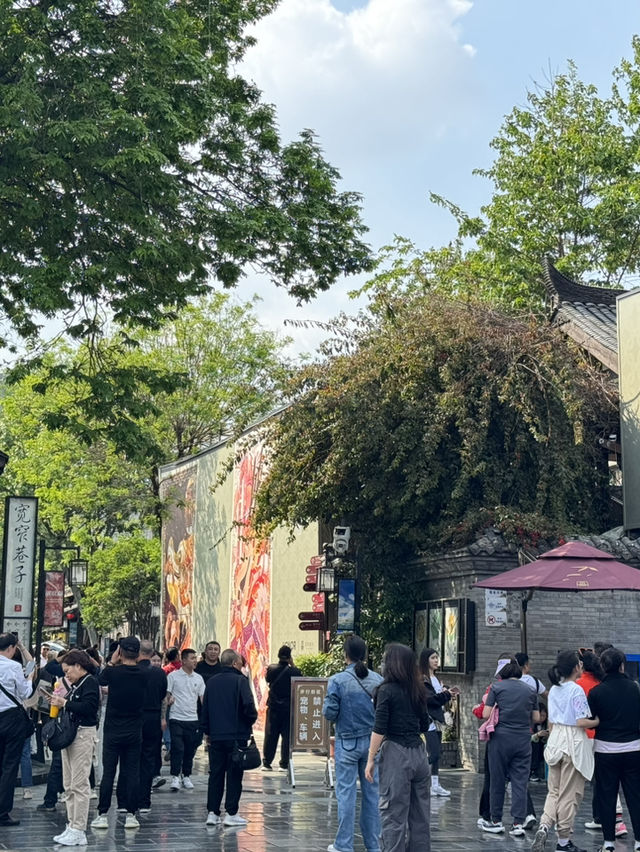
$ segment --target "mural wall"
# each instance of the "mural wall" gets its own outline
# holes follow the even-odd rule
[[[171,508],[162,528],[162,567],[163,587],[162,591],[163,637],[165,647],[177,646],[181,649],[193,645],[193,581],[195,566],[195,532],[197,464],[191,463],[160,483],[160,498],[169,502]]]
[[[258,537],[251,525],[250,520],[256,492],[265,472],[264,445],[258,444],[244,453],[234,468],[233,509],[233,531],[229,633],[229,645],[246,657],[250,670],[259,711],[265,710],[267,693],[264,677],[269,660],[271,615],[271,580],[272,564],[270,540]]]

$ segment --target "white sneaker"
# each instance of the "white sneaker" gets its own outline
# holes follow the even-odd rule
[[[224,826],[243,826],[247,824],[248,820],[244,818],[237,814],[233,815],[227,814],[224,819]]]
[[[182,783],[184,788],[189,790],[194,789],[194,786],[189,776],[185,776],[184,778],[183,776]]]
[[[592,819],[593,820],[586,821],[584,825],[585,825],[585,828],[592,830],[600,830],[602,827],[601,823],[598,822]]]
[[[96,788],[93,788],[90,793],[90,800],[97,800],[98,798],[98,793]]]
[[[525,830],[522,824],[513,824],[512,829],[508,832],[510,836],[517,837],[525,835]]]
[[[124,829],[130,829],[139,828],[140,824],[134,813],[128,813],[126,817],[125,822]]]
[[[444,797],[450,797],[451,795],[450,791],[449,791],[444,788],[439,784],[432,786],[431,793],[433,796]]]
[[[181,787],[181,779],[177,776],[173,776],[170,786],[171,791],[178,791]]]
[[[91,828],[106,829],[109,827],[107,814],[98,814],[91,823]]]
[[[23,799],[27,800],[33,798],[33,796],[31,788],[25,788],[23,791]]]
[[[481,827],[483,831],[490,833],[499,833],[504,832],[504,827],[502,823],[503,822],[483,821]]]
[[[536,815],[530,814],[526,816],[523,825],[524,829],[528,829],[534,825],[537,821]]]
[[[67,835],[71,829],[69,824],[67,824],[67,825],[63,832],[53,838],[54,842],[60,842],[60,839]]]
[[[117,813],[127,813],[127,808],[125,807],[118,807],[117,809]]]
[[[210,826],[219,825],[221,821],[221,817],[213,812],[209,812],[206,821],[205,825]]]
[[[68,832],[56,841],[61,845],[72,846],[87,846],[87,839],[84,831],[73,829],[69,829]]]

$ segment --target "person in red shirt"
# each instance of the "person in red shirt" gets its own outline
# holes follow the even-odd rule
[[[166,663],[162,668],[168,676],[172,672],[180,669],[182,665],[179,648],[172,647],[166,651],[165,656]]]

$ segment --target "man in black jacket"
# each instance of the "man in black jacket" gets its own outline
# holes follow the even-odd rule
[[[289,760],[291,681],[291,677],[301,677],[301,672],[293,664],[290,646],[284,645],[278,651],[278,663],[269,666],[266,675],[266,681],[269,686],[263,760],[263,769],[268,771],[276,754],[278,739],[281,736],[280,769],[287,771]]]
[[[210,769],[207,804],[208,815],[206,825],[217,825],[222,821],[220,815],[221,803],[226,781],[225,811],[224,826],[244,826],[248,821],[238,814],[239,801],[242,790],[242,770],[232,762],[232,755],[236,745],[245,746],[251,734],[252,725],[257,720],[257,712],[248,679],[241,673],[242,657],[232,649],[227,649],[221,654],[220,661],[223,670],[217,676],[209,679],[205,692],[202,711],[202,727],[209,749]]]
[[[600,661],[605,674],[604,681],[589,692],[588,700],[592,715],[600,720],[595,730],[594,748],[595,766],[595,790],[596,810],[602,822],[603,842],[602,850],[614,849],[615,837],[616,801],[619,785],[622,787],[632,822],[637,847],[640,840],[640,688],[623,672],[626,658],[623,652],[613,646],[602,653]]]

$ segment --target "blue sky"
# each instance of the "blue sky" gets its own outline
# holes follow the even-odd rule
[[[443,195],[473,213],[488,199],[489,184],[471,174],[473,168],[487,166],[493,158],[488,144],[512,106],[526,103],[526,90],[552,73],[564,70],[568,59],[576,61],[581,79],[594,83],[604,92],[610,89],[612,71],[623,56],[630,57],[632,35],[640,31],[640,4],[635,0],[473,0],[282,0],[277,10],[255,28],[258,44],[249,54],[242,69],[277,107],[283,136],[291,139],[302,126],[316,130],[330,161],[341,170],[345,186],[364,195],[364,215],[374,248],[392,240],[395,233],[407,236],[423,247],[445,243],[455,235],[455,226],[448,214],[428,202],[429,189]],[[355,282],[343,282],[311,305],[298,310],[286,296],[250,278],[244,290],[258,290],[263,297],[264,321],[278,328],[282,317],[323,319],[350,305],[345,295]]]

